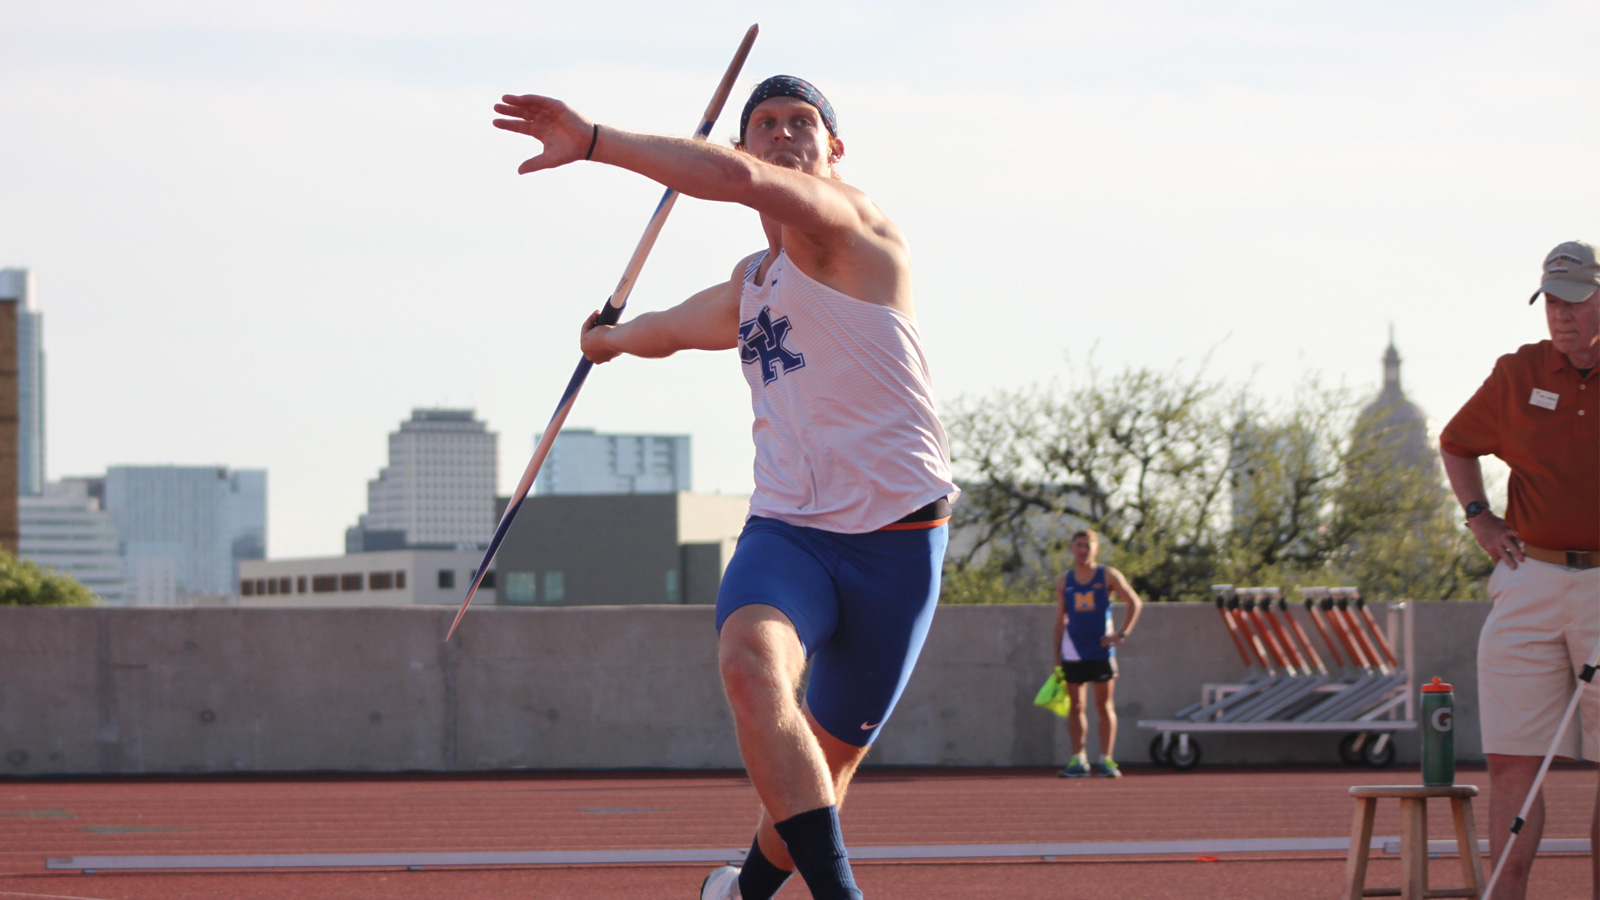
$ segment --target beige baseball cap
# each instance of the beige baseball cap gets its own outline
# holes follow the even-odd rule
[[[1597,261],[1595,245],[1580,241],[1568,241],[1557,246],[1545,258],[1543,266],[1543,281],[1539,290],[1530,297],[1530,305],[1539,298],[1541,294],[1549,294],[1570,303],[1581,303],[1593,296],[1600,287],[1600,265]]]

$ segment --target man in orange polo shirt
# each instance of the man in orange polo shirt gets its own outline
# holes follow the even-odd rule
[[[1481,633],[1478,651],[1480,718],[1490,780],[1490,836],[1493,861],[1499,862],[1513,825],[1575,690],[1581,690],[1579,727],[1569,727],[1556,753],[1569,759],[1582,757],[1600,761],[1600,682],[1587,685],[1577,677],[1600,641],[1600,375],[1600,270],[1594,244],[1574,241],[1558,245],[1545,259],[1543,281],[1529,304],[1543,296],[1550,337],[1501,357],[1487,380],[1446,427],[1439,440],[1445,471],[1475,539],[1497,564],[1487,586],[1494,605]],[[1544,801],[1540,792],[1501,875],[1493,900],[1522,900],[1544,824]],[[1491,453],[1511,467],[1505,518],[1489,509],[1478,458]],[[1598,788],[1590,842],[1600,850],[1600,792]],[[1595,900],[1600,899],[1600,853],[1591,853]]]

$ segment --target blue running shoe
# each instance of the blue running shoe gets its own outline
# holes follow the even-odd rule
[[[1091,770],[1083,754],[1077,754],[1071,760],[1069,764],[1058,772],[1058,777],[1073,778],[1081,778],[1090,776]]]

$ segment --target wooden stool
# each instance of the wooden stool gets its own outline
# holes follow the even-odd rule
[[[1357,799],[1351,846],[1347,862],[1344,897],[1351,900],[1372,896],[1398,896],[1406,900],[1453,897],[1480,898],[1484,887],[1479,864],[1479,848],[1471,800],[1479,791],[1472,785],[1431,786],[1407,786],[1358,786],[1350,788],[1349,793]],[[1401,801],[1401,862],[1403,885],[1397,888],[1365,888],[1365,879],[1377,802],[1381,798],[1395,798]],[[1461,867],[1467,886],[1453,889],[1428,889],[1428,849],[1426,803],[1429,798],[1450,798]]]

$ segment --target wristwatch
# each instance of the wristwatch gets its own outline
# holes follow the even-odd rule
[[[1484,501],[1472,501],[1464,508],[1465,517],[1468,522],[1476,516],[1482,513],[1489,511],[1490,507]]]

